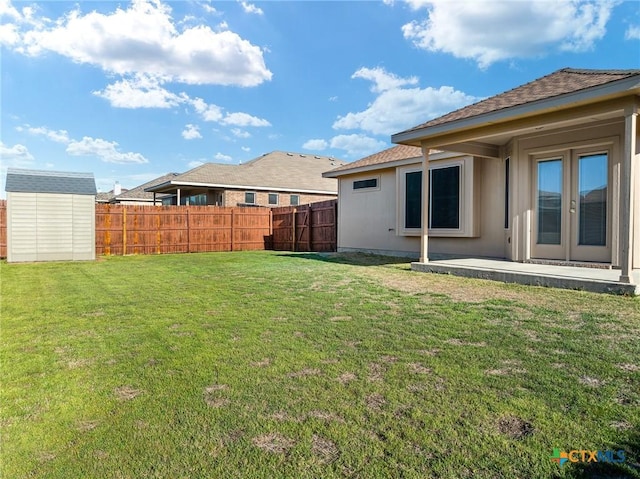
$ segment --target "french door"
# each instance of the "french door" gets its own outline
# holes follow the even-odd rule
[[[609,150],[567,150],[554,155],[533,157],[534,177],[534,211],[532,229],[532,258],[550,259],[570,261],[611,262],[611,229],[610,154]]]

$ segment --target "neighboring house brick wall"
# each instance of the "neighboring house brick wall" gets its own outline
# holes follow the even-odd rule
[[[290,206],[290,198],[292,194],[297,194],[299,197],[299,205],[334,199],[336,199],[337,195],[307,194],[302,194],[286,192],[269,192],[250,190],[226,190],[224,194],[224,206],[232,207],[241,204],[245,204],[245,191],[254,191],[256,194],[256,205],[265,206]],[[269,205],[268,198],[269,193],[278,193],[278,205]]]

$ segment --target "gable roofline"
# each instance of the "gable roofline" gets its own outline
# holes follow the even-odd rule
[[[596,100],[603,100],[630,95],[637,94],[640,89],[640,70],[580,70],[567,68],[555,72],[539,79],[447,114],[415,127],[392,135],[391,139],[393,143],[418,146],[421,139],[492,124],[497,124],[520,118],[535,116],[550,111],[558,110],[590,103]],[[569,74],[584,74],[621,75],[623,78],[542,98],[496,109],[481,113],[465,116],[465,110],[471,110],[486,102],[495,101],[506,95],[512,95],[520,89],[530,88],[541,81],[562,73]],[[463,116],[457,119],[446,120],[447,116]]]
[[[299,193],[335,195],[337,191],[325,190],[319,190],[281,187],[258,187],[250,185],[243,185],[216,183],[204,183],[185,181],[178,181],[173,180],[145,189],[145,191],[156,192],[160,193],[169,188],[176,187],[215,188],[234,190],[236,189],[241,190],[257,191],[284,192]]]

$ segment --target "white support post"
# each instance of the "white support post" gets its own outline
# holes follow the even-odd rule
[[[181,202],[181,189],[179,188],[177,188],[177,192],[176,205],[179,206],[180,206]]]
[[[619,280],[622,283],[632,284],[634,280],[632,272],[633,264],[633,231],[634,209],[634,195],[633,186],[635,177],[634,166],[636,154],[637,108],[635,104],[625,109],[625,133],[621,173],[620,198],[620,260],[621,274]]]
[[[429,260],[428,255],[428,230],[429,208],[429,199],[430,195],[429,190],[429,155],[430,151],[429,147],[422,145],[422,154],[423,158],[422,167],[423,174],[422,179],[422,199],[421,203],[422,207],[422,229],[421,242],[420,263],[428,263]]]

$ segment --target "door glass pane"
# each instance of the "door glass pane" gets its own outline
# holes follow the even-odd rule
[[[579,205],[579,245],[605,246],[607,233],[606,228],[607,216],[608,162],[607,154],[600,154],[583,156],[579,157],[578,165]]]
[[[561,244],[561,234],[562,218],[561,214],[562,196],[562,159],[551,160],[538,162],[538,178],[537,205],[538,209],[537,216],[538,223],[537,228],[537,240],[538,244]]]

